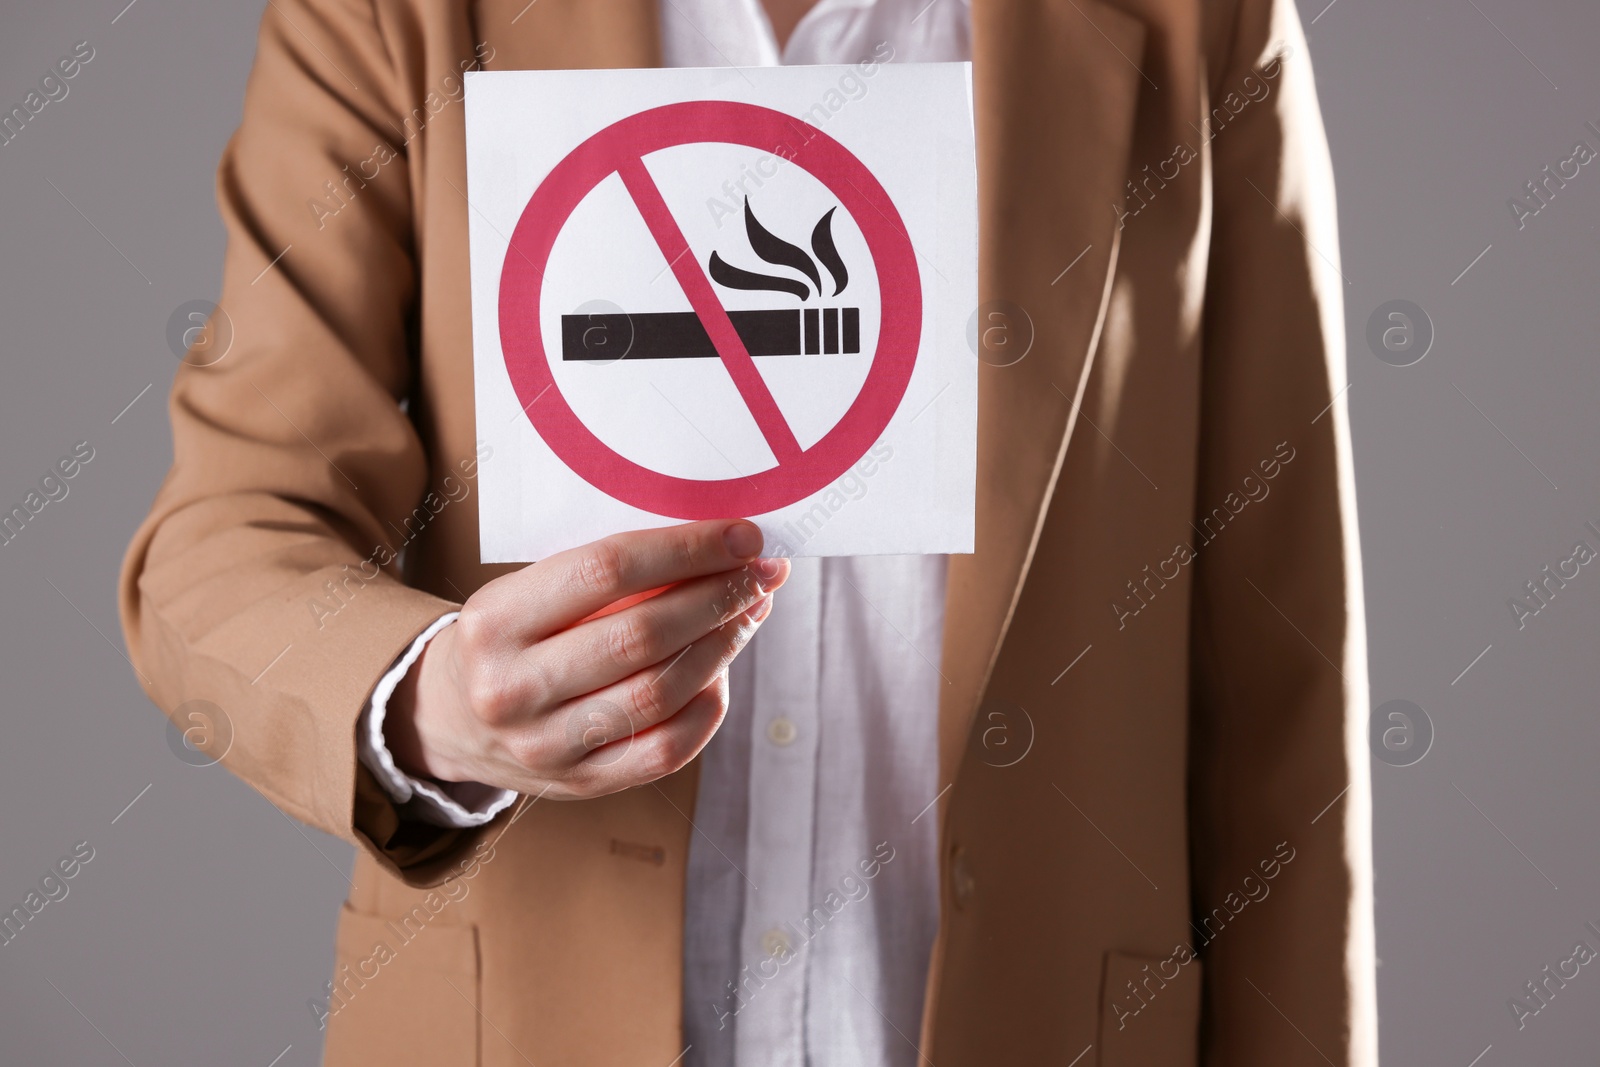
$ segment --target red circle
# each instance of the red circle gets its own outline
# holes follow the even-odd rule
[[[838,142],[808,123],[766,107],[731,101],[691,101],[657,107],[625,118],[591,136],[557,164],[531,197],[513,233],[503,265],[499,300],[502,349],[513,387],[536,432],[573,472],[609,496],[651,513],[688,520],[765,514],[806,498],[839,478],[876,442],[900,404],[914,368],[921,332],[921,289],[914,251],[889,195],[864,164]],[[839,201],[861,229],[878,275],[881,312],[879,338],[868,375],[856,399],[833,429],[794,460],[751,475],[722,480],[685,479],[648,469],[615,452],[583,425],[556,384],[543,341],[539,312],[544,271],[556,238],[574,210],[596,185],[624,164],[662,149],[700,142],[732,143],[781,155],[816,177]]]

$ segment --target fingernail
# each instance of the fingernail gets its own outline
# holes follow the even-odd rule
[[[723,535],[726,547],[735,558],[748,559],[757,555],[762,548],[763,538],[759,528],[752,523],[746,521],[734,522],[726,527]]]
[[[776,580],[783,570],[783,561],[778,558],[762,558],[751,564],[751,568],[763,584],[770,583]]]
[[[749,612],[750,618],[753,623],[759,623],[763,621],[770,612],[772,605],[772,597],[769,595],[762,598]]]

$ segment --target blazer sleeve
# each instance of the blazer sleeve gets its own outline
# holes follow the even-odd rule
[[[1237,1067],[1377,1064],[1364,610],[1347,408],[1342,293],[1332,172],[1306,44],[1292,0],[1242,0],[1229,61],[1213,81],[1211,106],[1232,119],[1212,126],[1214,216],[1203,334],[1203,387],[1196,529],[1253,475],[1249,509],[1198,552],[1193,609],[1191,775],[1194,911],[1206,961],[1202,1042],[1204,1063]],[[1216,907],[1241,908],[1241,883],[1248,875],[1251,894],[1267,893],[1224,930],[1204,923]]]
[[[480,831],[448,830],[405,819],[357,758],[357,720],[377,680],[420,632],[456,605],[406,586],[388,545],[388,521],[410,514],[428,487],[429,460],[402,403],[412,390],[417,286],[410,179],[399,117],[406,110],[372,11],[364,0],[273,0],[264,16],[241,121],[218,168],[219,204],[227,235],[220,311],[213,316],[210,349],[184,360],[170,394],[174,463],[125,557],[120,589],[121,622],[140,681],[153,701],[186,724],[191,709],[204,708],[223,725],[209,731],[225,765],[290,815],[357,844],[413,884],[432,884]]]

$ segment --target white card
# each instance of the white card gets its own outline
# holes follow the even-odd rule
[[[973,550],[978,362],[965,337],[977,298],[976,174],[969,63],[881,64],[729,69],[469,72],[466,117],[477,437],[491,449],[479,472],[482,561],[526,562],[621,531],[707,518],[748,517],[762,526],[769,554],[801,556],[968,552]]]

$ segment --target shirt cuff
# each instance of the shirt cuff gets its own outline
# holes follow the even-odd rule
[[[413,664],[419,659],[429,640],[457,619],[459,612],[449,612],[430,625],[412,643],[377,684],[360,719],[358,730],[358,757],[398,807],[403,819],[452,828],[469,828],[486,824],[515,801],[517,793],[474,782],[450,783],[432,782],[414,778],[398,768],[383,736],[388,700]]]

